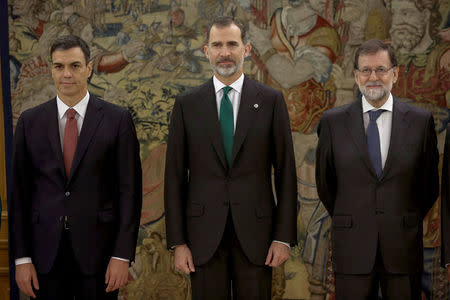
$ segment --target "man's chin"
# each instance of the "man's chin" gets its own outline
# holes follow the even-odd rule
[[[370,101],[374,102],[378,102],[385,98],[386,94],[378,94],[376,95],[364,94],[365,98]]]
[[[215,70],[220,76],[225,77],[230,77],[234,75],[238,71],[233,67],[227,68],[217,67]]]

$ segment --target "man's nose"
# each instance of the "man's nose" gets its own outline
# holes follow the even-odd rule
[[[70,68],[64,68],[64,69],[63,73],[64,77],[72,77],[72,74],[70,70],[68,69]]]
[[[369,76],[369,81],[376,81],[378,80],[378,76],[376,74],[376,70],[371,70],[371,72]]]
[[[230,56],[231,51],[230,51],[229,47],[228,47],[224,46],[226,47],[222,47],[220,53],[221,56],[226,57]]]

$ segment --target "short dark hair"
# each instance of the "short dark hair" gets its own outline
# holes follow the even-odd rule
[[[241,35],[241,39],[244,45],[248,42],[247,33],[246,35],[247,31],[243,23],[240,19],[229,16],[218,16],[211,22],[208,28],[206,39],[206,44],[208,44],[209,43],[210,33],[213,26],[215,26],[219,28],[222,28],[230,26],[234,24],[235,25],[240,29]]]
[[[86,42],[82,39],[74,35],[63,35],[65,36],[58,37],[52,44],[50,50],[50,57],[52,57],[53,52],[57,51],[58,50],[67,50],[72,48],[79,47],[82,51],[84,55],[86,61],[86,65],[87,65],[90,59],[90,52],[89,47]]]
[[[391,65],[391,67],[394,67],[398,65],[397,59],[395,55],[394,51],[391,45],[383,42],[381,40],[375,39],[371,39],[367,41],[361,44],[361,45],[357,50],[355,55],[354,66],[355,71],[359,68],[358,64],[359,56],[361,55],[374,54],[380,51],[387,51],[390,59]]]

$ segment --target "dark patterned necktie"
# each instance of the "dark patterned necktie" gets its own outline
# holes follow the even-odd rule
[[[63,152],[64,162],[66,173],[67,179],[69,176],[72,163],[77,143],[78,135],[77,121],[75,117],[76,112],[73,108],[69,108],[66,113],[66,118],[67,116],[65,127],[63,146]]]
[[[368,112],[370,120],[366,132],[366,137],[369,155],[372,165],[375,171],[378,178],[380,178],[382,174],[382,164],[380,144],[380,139],[378,127],[376,121],[381,114],[385,111],[383,108],[378,110],[373,110]]]
[[[220,109],[220,120],[221,130],[224,148],[227,161],[229,168],[231,165],[232,153],[234,134],[234,123],[233,108],[230,100],[228,96],[228,92],[233,89],[226,85],[223,89],[223,95],[221,100]]]

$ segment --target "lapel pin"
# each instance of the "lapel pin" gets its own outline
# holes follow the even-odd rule
[[[257,109],[258,109],[259,105],[258,104],[254,104],[254,108]]]

